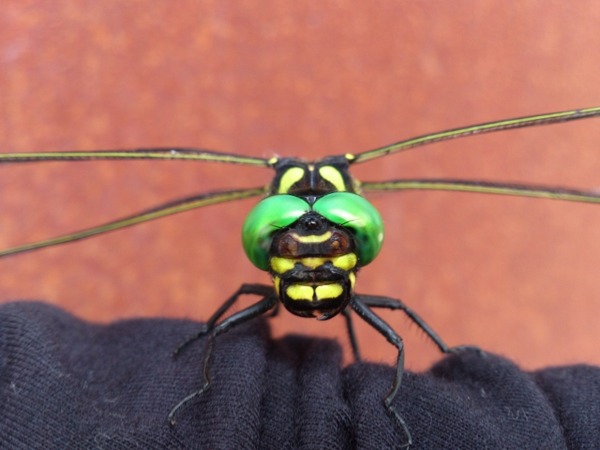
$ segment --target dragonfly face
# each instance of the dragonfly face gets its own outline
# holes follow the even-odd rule
[[[352,296],[358,268],[371,262],[380,250],[383,239],[383,224],[380,215],[370,203],[356,193],[357,184],[348,172],[348,157],[339,156],[308,163],[297,159],[287,158],[272,161],[276,174],[270,190],[272,194],[257,205],[247,218],[242,233],[244,247],[249,258],[258,268],[270,272],[278,298],[287,309],[296,315],[324,320],[335,316],[347,306]]]
[[[316,317],[322,320],[336,315],[348,305],[354,285],[357,266],[356,244],[354,238],[349,230],[332,223],[316,212],[308,211],[289,228],[281,230],[274,234],[271,246],[271,255],[269,259],[269,271],[272,275],[275,288],[280,300],[288,310],[297,315],[307,317]]]

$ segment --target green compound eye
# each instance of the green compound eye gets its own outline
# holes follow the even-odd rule
[[[269,253],[272,234],[281,228],[289,226],[311,209],[309,204],[303,199],[292,195],[283,194],[268,197],[259,202],[249,214],[244,223],[242,230],[242,243],[247,256],[254,265],[259,269],[267,271],[269,266]]]
[[[354,234],[357,245],[358,265],[363,266],[369,264],[378,254],[382,246],[384,231],[383,221],[378,211],[368,200],[356,194],[345,192],[333,192],[318,199],[311,208],[331,222],[350,229]]]
[[[242,231],[242,243],[247,256],[256,267],[262,270],[268,271],[269,265],[269,253],[273,233],[280,229],[291,225],[306,213],[313,210],[331,222],[349,229],[353,232],[357,245],[358,266],[368,265],[378,254],[382,245],[384,228],[382,218],[373,205],[364,198],[356,194],[345,192],[333,192],[318,199],[312,207],[302,198],[285,194],[268,197],[258,203],[245,220]]]

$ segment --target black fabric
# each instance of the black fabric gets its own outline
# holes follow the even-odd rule
[[[381,403],[392,380],[393,368],[364,362],[341,369],[341,350],[333,341],[294,336],[279,340],[270,340],[267,322],[258,319],[218,337],[211,369],[213,383],[208,391],[179,412],[175,429],[167,425],[166,417],[173,405],[201,385],[203,341],[192,345],[174,360],[170,355],[180,342],[199,328],[197,322],[166,319],[126,320],[103,326],[86,323],[46,304],[25,302],[0,305],[0,448],[10,449],[393,449],[405,439]],[[395,405],[411,429],[415,449],[600,449],[600,368],[578,365],[525,373],[505,359],[489,354],[468,351],[445,358],[425,374],[406,374]]]

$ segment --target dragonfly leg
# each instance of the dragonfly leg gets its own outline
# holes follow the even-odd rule
[[[366,302],[363,301],[364,297],[360,296],[356,296],[351,299],[350,305],[355,312],[364,320],[386,338],[398,351],[395,374],[393,384],[384,399],[384,403],[388,411],[395,420],[402,430],[406,437],[406,441],[401,447],[408,448],[412,443],[412,437],[405,421],[393,405],[393,401],[400,387],[404,370],[404,347],[402,339],[391,327],[370,309]]]
[[[210,386],[210,379],[209,372],[210,362],[214,347],[215,338],[219,335],[228,331],[235,326],[248,321],[263,314],[272,309],[277,305],[277,298],[272,290],[269,286],[261,285],[243,285],[233,296],[229,298],[217,312],[211,318],[211,327],[191,340],[186,341],[183,345],[186,345],[204,334],[208,334],[208,338],[206,344],[203,365],[203,384],[201,388],[193,392],[177,403],[169,413],[167,418],[170,426],[176,425],[175,416],[178,410],[195,398],[203,394]],[[221,322],[215,325],[215,323],[235,301],[241,294],[250,294],[261,295],[262,299],[250,306],[226,318]]]
[[[346,321],[347,330],[354,358],[357,362],[362,360],[358,343],[355,332],[352,316],[351,308],[345,308],[342,313]]]
[[[259,284],[244,284],[219,307],[202,327],[197,332],[190,336],[177,347],[173,353],[174,357],[178,355],[181,351],[189,345],[208,333],[213,329],[218,321],[237,300],[243,295],[256,295],[264,298],[273,293],[273,289],[271,286]]]
[[[480,349],[474,346],[460,346],[452,347],[448,346],[436,332],[419,315],[400,300],[381,296],[361,295],[358,296],[363,304],[370,307],[379,308],[384,308],[392,310],[400,310],[404,312],[410,320],[414,322],[435,344],[443,353],[454,353],[465,350],[472,350],[482,352]]]

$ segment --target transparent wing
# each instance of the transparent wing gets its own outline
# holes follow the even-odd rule
[[[122,150],[67,151],[53,152],[9,153],[0,154],[0,163],[13,163],[55,161],[75,161],[108,159],[117,160],[140,160],[144,159],[159,160],[184,160],[217,162],[256,166],[270,167],[269,159],[190,148],[148,148],[146,149]]]
[[[239,200],[265,194],[268,187],[260,187],[237,190],[216,191],[177,200],[113,221],[56,237],[6,249],[0,251],[0,258],[6,256],[77,241],[101,234],[121,229],[167,216],[202,207],[230,201]]]
[[[347,156],[350,163],[358,163],[385,156],[392,153],[398,152],[433,143],[472,135],[533,126],[540,125],[545,125],[600,116],[600,107],[587,108],[530,116],[491,122],[474,125],[423,135],[405,140],[386,146],[356,154]]]
[[[379,182],[361,182],[361,187],[365,192],[382,191],[431,190],[454,191],[480,193],[528,197],[545,198],[557,200],[593,203],[600,203],[600,192],[578,190],[569,188],[535,185],[518,184],[452,179],[401,179]]]

